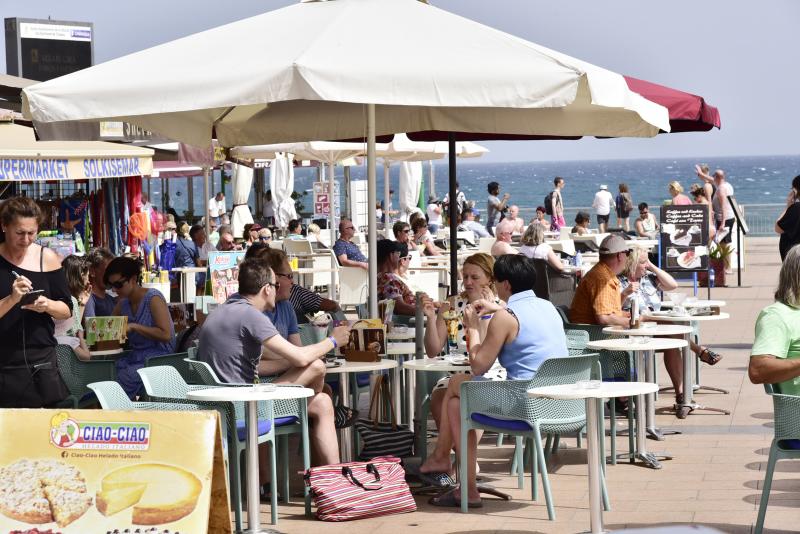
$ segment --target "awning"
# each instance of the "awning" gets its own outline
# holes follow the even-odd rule
[[[4,124],[0,123],[0,181],[33,181],[97,179],[144,175],[150,175],[153,169],[152,158],[154,150],[145,148],[95,141],[37,141],[31,128],[8,123]]]

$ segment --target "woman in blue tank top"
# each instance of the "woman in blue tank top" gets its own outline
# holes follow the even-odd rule
[[[544,360],[553,357],[567,357],[568,353],[562,320],[553,305],[548,301],[536,297],[532,289],[535,284],[536,274],[532,261],[521,255],[502,255],[495,261],[494,274],[498,297],[508,304],[504,308],[492,302],[478,300],[465,308],[465,324],[468,329],[470,339],[483,340],[478,343],[471,342],[469,348],[472,376],[465,375],[452,377],[445,397],[442,417],[450,425],[452,436],[460,436],[460,384],[465,380],[479,380],[498,360],[507,372],[507,378],[513,380],[527,380],[533,377]],[[475,432],[471,431],[468,438],[468,472],[467,489],[470,506],[480,506],[480,497],[475,480],[477,443]],[[431,504],[442,506],[460,506],[460,492],[456,490],[431,499]],[[490,321],[479,321],[480,316],[489,313],[495,313]],[[456,443],[457,452],[462,444]]]
[[[174,325],[164,298],[158,290],[144,288],[139,285],[139,276],[141,266],[138,260],[127,257],[118,257],[111,261],[106,269],[104,276],[105,285],[114,289],[120,297],[112,315],[124,315],[128,317],[127,336],[131,353],[116,360],[117,380],[130,398],[134,399],[139,393],[143,383],[137,371],[144,366],[146,357],[174,352]]]

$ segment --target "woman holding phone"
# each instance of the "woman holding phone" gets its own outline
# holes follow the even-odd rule
[[[5,201],[0,208],[0,294],[0,339],[4,339],[4,349],[0,358],[0,407],[36,408],[54,406],[69,395],[58,371],[54,330],[54,320],[63,320],[72,316],[70,293],[60,260],[56,253],[35,243],[42,214],[37,204],[31,198],[15,197]]]

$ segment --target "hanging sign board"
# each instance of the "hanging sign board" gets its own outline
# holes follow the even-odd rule
[[[34,181],[96,179],[146,175],[150,175],[153,169],[151,157],[76,158],[64,157],[40,158],[14,158],[0,157],[0,181]]]
[[[661,251],[662,264],[665,270],[671,272],[691,272],[708,270],[708,250],[706,245],[709,241],[709,216],[708,205],[670,205],[661,207]]]
[[[98,532],[165,532],[198,533],[202,532],[231,533],[227,480],[223,459],[219,417],[216,411],[169,412],[147,411],[0,409],[0,476],[4,488],[15,488],[0,494],[0,531],[5,532],[59,532],[65,534],[82,534]]]
[[[313,185],[313,218],[328,218],[332,205],[329,193],[329,182],[315,182]],[[340,182],[334,181],[334,199],[333,206],[335,210],[335,215],[338,219],[340,215]]]
[[[238,291],[238,282],[239,264],[244,260],[245,252],[241,251],[229,252],[218,251],[216,252],[209,252],[208,259],[208,263],[210,274],[212,296],[220,304],[225,302],[227,298]]]

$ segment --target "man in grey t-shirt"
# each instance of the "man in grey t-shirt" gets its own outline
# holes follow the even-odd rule
[[[263,312],[274,310],[276,293],[273,273],[265,261],[253,258],[242,262],[239,267],[239,291],[209,315],[201,330],[198,352],[198,359],[211,365],[222,381],[232,383],[253,383],[257,373],[257,368],[263,349],[267,349],[272,355],[286,359],[295,367],[316,370],[325,375],[324,355],[349,340],[349,327],[335,327],[332,336],[317,344],[301,347],[294,345],[281,336]],[[315,390],[315,395],[308,400],[308,414],[312,421],[311,434],[315,461],[321,465],[339,463],[339,453],[334,424],[332,401],[330,395]]]

